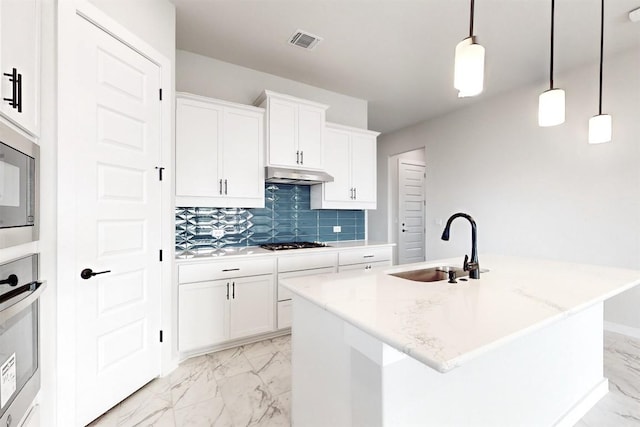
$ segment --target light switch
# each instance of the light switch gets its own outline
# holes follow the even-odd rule
[[[224,230],[220,229],[214,229],[211,234],[213,238],[221,238],[225,235]]]

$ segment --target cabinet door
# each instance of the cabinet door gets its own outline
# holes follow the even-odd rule
[[[178,343],[179,351],[184,352],[212,346],[228,339],[229,323],[229,305],[227,295],[229,281],[223,280],[179,285],[179,330]]]
[[[176,113],[176,197],[220,197],[220,180],[218,152],[218,144],[222,137],[222,130],[223,108],[214,104],[179,98],[177,102]],[[180,199],[177,203],[180,207]]]
[[[323,184],[324,186],[324,201],[351,201],[351,197],[350,158],[350,141],[349,133],[342,131],[330,129],[326,129],[325,133],[324,154],[327,166],[326,171],[334,178],[333,182]]]
[[[259,113],[226,107],[224,115],[224,136],[221,150],[222,156],[222,171],[221,176],[224,181],[224,195],[230,206],[257,207],[264,206],[264,174],[263,151],[263,115]],[[248,199],[256,199],[253,203]],[[237,199],[246,199],[241,201]]]
[[[38,134],[39,109],[40,61],[40,0],[1,0],[0,5],[0,69],[1,73],[0,98],[0,112],[25,130],[34,135]],[[14,67],[21,76],[21,111],[16,108],[12,108],[4,98],[13,98],[12,84],[4,73],[11,74]]]
[[[245,277],[232,280],[232,292],[230,308],[230,338],[233,339],[268,332],[274,330],[274,303],[273,290],[274,284],[272,275],[261,275],[263,276]]]
[[[268,161],[270,165],[299,167],[298,160],[296,153],[298,151],[297,144],[297,123],[298,107],[296,103],[275,99],[270,99],[268,106],[269,111],[268,115],[269,127]]]
[[[376,202],[376,167],[377,163],[376,156],[376,138],[372,136],[353,134],[351,140],[351,174],[352,184],[355,189],[355,197],[356,203],[361,202]]]
[[[300,163],[302,168],[311,169],[322,169],[323,163],[323,136],[325,121],[325,110],[304,105],[300,105],[298,111],[298,149],[300,152]]]

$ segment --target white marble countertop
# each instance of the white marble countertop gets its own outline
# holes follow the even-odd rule
[[[640,284],[640,271],[524,258],[484,255],[479,258],[482,268],[491,270],[481,274],[481,279],[448,284],[446,280],[428,283],[410,281],[386,274],[442,265],[461,266],[461,258],[399,266],[376,272],[350,272],[281,280],[280,284],[289,289],[295,294],[314,303],[382,341],[440,372],[447,372],[494,348],[564,318]]]
[[[388,246],[396,246],[392,243],[369,241],[362,241],[357,241],[327,242],[327,246],[318,248],[273,251],[262,248],[258,246],[238,247],[232,247],[203,251],[199,253],[177,254],[175,258],[177,262],[182,263],[192,261],[198,261],[218,259],[224,257],[233,257],[240,256],[244,257],[255,256],[279,256],[332,251],[348,249]]]

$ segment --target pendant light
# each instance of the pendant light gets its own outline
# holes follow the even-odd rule
[[[454,74],[454,88],[459,91],[458,97],[469,97],[479,95],[483,90],[485,48],[476,43],[476,39],[473,34],[474,14],[474,0],[470,0],[470,26],[469,37],[458,43],[455,49]]]
[[[550,89],[542,93],[539,97],[538,122],[539,126],[546,127],[562,124],[565,120],[565,93],[563,89],[554,88],[553,74],[554,56],[554,26],[555,4],[555,0],[551,0],[551,16],[550,71]]]
[[[599,89],[599,111],[598,115],[592,117],[589,121],[589,143],[594,144],[603,143],[611,141],[612,129],[612,120],[610,115],[606,114],[602,114],[602,99],[603,77],[603,61],[604,39],[604,0],[601,0],[601,27],[600,50]]]

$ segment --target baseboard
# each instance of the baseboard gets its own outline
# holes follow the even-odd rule
[[[604,330],[607,331],[629,336],[640,340],[640,328],[636,328],[622,324],[606,321],[604,321]]]
[[[609,392],[608,379],[604,378],[565,414],[553,427],[572,427],[593,407]]]

